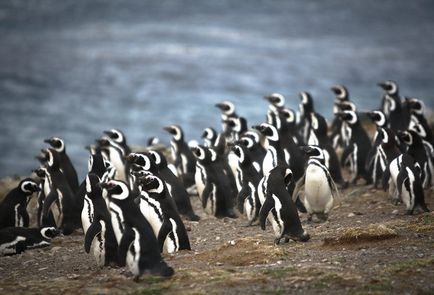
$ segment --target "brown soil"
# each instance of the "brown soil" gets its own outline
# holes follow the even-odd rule
[[[28,251],[20,255],[0,258],[0,294],[14,293],[49,294],[79,294],[83,293],[102,294],[132,293],[137,294],[235,294],[241,293],[266,294],[310,293],[329,294],[378,294],[389,293],[434,294],[434,213],[428,213],[406,216],[403,206],[393,206],[383,192],[362,186],[356,186],[341,192],[342,197],[331,213],[328,221],[323,223],[306,223],[306,216],[301,215],[303,226],[311,236],[311,240],[305,243],[295,242],[279,245],[273,245],[274,237],[270,226],[264,232],[258,226],[244,227],[246,220],[242,217],[235,219],[218,219],[204,215],[197,197],[192,198],[196,211],[203,218],[198,222],[186,222],[193,250],[180,252],[174,255],[165,255],[165,260],[175,268],[176,273],[173,278],[168,279],[146,276],[136,283],[124,268],[98,268],[92,257],[84,252],[82,232],[77,232],[72,235],[55,239],[50,247]],[[427,192],[426,197],[429,208],[434,209],[434,192]]]

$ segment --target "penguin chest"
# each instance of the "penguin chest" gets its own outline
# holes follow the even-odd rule
[[[89,197],[86,195],[85,195],[83,207],[81,214],[82,227],[85,235],[87,231],[93,221],[94,217],[94,211],[93,204]]]
[[[265,185],[266,181],[266,177],[263,177],[260,181],[258,185],[258,189],[257,190],[259,199],[261,206],[263,205],[265,201],[266,189]]]
[[[206,177],[206,173],[205,169],[202,165],[198,164],[196,165],[195,178],[195,182],[197,187],[197,191],[200,197],[201,196],[205,187]]]
[[[211,215],[215,215],[217,211],[217,188],[215,184],[213,183],[209,185],[211,185],[211,190],[209,194],[208,199],[204,208],[207,213]]]
[[[141,212],[146,219],[150,224],[153,230],[155,236],[158,237],[158,234],[163,223],[163,214],[161,208],[160,203],[153,199],[149,197],[146,197],[142,196],[140,200],[140,202],[139,207]]]
[[[123,224],[124,220],[123,214],[121,208],[116,205],[112,203],[110,203],[110,213],[113,230],[118,244],[119,246],[124,230]]]
[[[258,209],[257,198],[256,187],[251,183],[249,181],[248,185],[249,189],[249,194],[245,200],[244,203],[244,210],[246,213],[248,220],[251,221],[255,220],[257,217],[257,207]]]
[[[105,240],[106,230],[106,226],[105,222],[101,220],[99,222],[101,226],[101,232],[97,234],[92,242],[91,246],[91,250],[96,260],[97,264],[101,267],[105,265],[105,244],[106,244]]]
[[[169,218],[169,220],[171,224],[171,230],[168,234],[166,238],[164,243],[163,250],[166,253],[173,253],[179,250],[179,240],[177,232],[177,226],[176,221],[171,218]]]
[[[331,189],[329,185],[328,179],[325,171],[321,168],[315,165],[309,165],[306,170],[305,183],[305,202],[306,208],[309,213],[320,213],[325,212],[326,208],[331,207],[333,200]]]
[[[262,167],[263,173],[264,175],[269,173],[275,166],[277,162],[277,158],[276,151],[271,147],[269,147],[263,161]]]
[[[274,201],[275,207],[271,210],[269,215],[268,218],[271,224],[276,238],[280,238],[282,235],[284,231],[284,222],[282,218],[281,212],[282,208],[282,204],[278,198],[274,193],[272,197]]]
[[[128,249],[127,255],[126,258],[126,264],[131,273],[136,276],[140,275],[140,269],[139,265],[140,257],[140,253],[141,249],[140,244],[140,235],[138,231],[134,228],[132,228],[134,232],[134,239],[130,245]]]

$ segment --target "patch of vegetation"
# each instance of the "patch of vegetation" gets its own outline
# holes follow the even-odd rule
[[[339,236],[332,238],[326,238],[322,241],[324,246],[329,246],[360,243],[384,240],[394,238],[398,236],[397,232],[383,224],[371,224],[366,227],[350,227],[345,229],[341,232]]]
[[[418,271],[418,269],[429,267],[433,267],[434,265],[434,257],[428,257],[430,258],[416,259],[412,259],[404,261],[396,262],[391,265],[386,269],[388,272],[395,273],[403,273],[414,272]]]
[[[265,269],[261,271],[262,274],[273,279],[282,279],[290,275],[290,273],[292,273],[296,272],[296,268],[292,267],[280,267],[278,268],[273,268]]]

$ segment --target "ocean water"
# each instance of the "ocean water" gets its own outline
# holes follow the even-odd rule
[[[423,99],[428,107],[434,108],[434,1],[353,0],[343,1],[260,1],[166,1],[107,1],[7,0],[0,3],[0,176],[27,174],[38,165],[34,157],[44,145],[43,138],[59,136],[65,139],[68,152],[82,179],[85,173],[88,154],[84,147],[100,136],[105,129],[118,128],[124,131],[130,144],[143,145],[149,136],[157,136],[167,144],[170,138],[161,127],[174,123],[183,126],[187,139],[199,139],[203,129],[209,126],[220,127],[218,110],[212,105],[222,100],[233,100],[239,114],[247,118],[250,125],[264,121],[267,105],[262,96],[274,92],[285,94],[287,106],[297,109],[299,91],[310,91],[314,97],[316,110],[331,119],[333,95],[329,88],[338,82],[346,85],[361,111],[379,107],[381,92],[375,83],[391,78],[399,83],[401,94]]]

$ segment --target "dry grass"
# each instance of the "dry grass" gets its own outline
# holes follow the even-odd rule
[[[394,238],[398,236],[397,232],[393,228],[388,227],[384,224],[371,224],[366,227],[351,227],[344,229],[339,233],[337,237],[327,238],[323,240],[325,246],[329,246],[360,243],[384,240]]]

